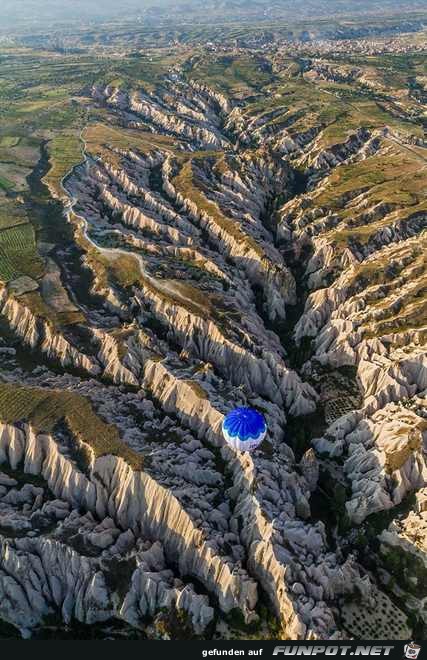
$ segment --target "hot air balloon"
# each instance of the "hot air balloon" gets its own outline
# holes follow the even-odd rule
[[[241,451],[251,451],[258,447],[265,437],[267,430],[266,422],[262,414],[254,409],[246,407],[238,407],[228,413],[224,419],[222,426],[223,435],[228,444],[234,448]]]

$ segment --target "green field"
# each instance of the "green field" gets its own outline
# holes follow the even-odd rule
[[[13,189],[14,185],[10,180],[5,177],[0,176],[0,188],[6,191]]]
[[[18,145],[20,141],[20,137],[7,136],[3,136],[5,137],[0,137],[0,148],[7,148],[14,147]]]
[[[59,198],[64,195],[61,185],[61,181],[73,166],[81,162],[83,155],[83,145],[78,135],[74,133],[59,135],[49,142],[47,147],[49,158],[50,168],[48,173],[44,178],[44,182],[49,188],[51,192],[55,197]]]
[[[28,223],[9,228],[0,230],[0,280],[7,282],[22,275],[27,275],[36,279],[42,276],[43,272],[43,263],[37,252],[35,240],[35,233],[31,224]]]
[[[260,92],[267,85],[273,82],[276,77],[272,74],[269,62],[261,57],[255,56],[243,55],[238,57],[225,56],[206,58],[205,56],[195,63],[191,72],[191,77],[198,81],[209,85],[232,96],[248,96]]]

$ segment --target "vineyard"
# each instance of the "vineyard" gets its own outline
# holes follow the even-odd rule
[[[7,282],[23,275],[27,275],[36,279],[42,276],[43,272],[43,265],[42,261],[38,255],[36,247],[34,230],[31,224],[28,223],[0,230],[0,280]]]

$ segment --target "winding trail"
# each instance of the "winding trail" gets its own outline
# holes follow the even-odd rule
[[[120,248],[106,248],[98,245],[89,235],[89,224],[86,218],[80,214],[75,213],[74,208],[78,200],[74,197],[70,196],[70,192],[66,189],[64,183],[67,178],[74,172],[75,168],[85,165],[87,167],[89,157],[86,150],[86,142],[83,136],[85,127],[81,129],[79,137],[83,144],[83,150],[84,160],[80,163],[72,167],[62,178],[60,184],[67,200],[63,210],[68,222],[72,223],[71,216],[72,215],[80,220],[84,238],[88,241],[91,246],[109,259],[113,259],[114,255],[121,256],[131,257],[137,261],[142,278],[151,286],[161,294],[169,296],[186,305],[190,304],[198,309],[203,318],[206,313],[206,309],[195,300],[186,296],[173,284],[173,280],[160,280],[152,276],[147,272],[143,258],[139,254]]]

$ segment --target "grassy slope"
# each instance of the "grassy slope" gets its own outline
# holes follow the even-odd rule
[[[70,170],[75,165],[82,161],[83,157],[83,146],[78,134],[72,132],[68,133],[64,132],[54,138],[49,142],[47,147],[49,156],[50,169],[43,179],[44,182],[48,187],[52,195],[57,198],[65,196],[61,187],[61,182],[63,178]]]
[[[111,454],[122,458],[137,471],[143,468],[143,458],[131,449],[121,440],[117,428],[113,425],[104,423],[93,410],[89,401],[84,397],[68,391],[55,391],[38,388],[23,387],[9,384],[0,384],[0,420],[5,423],[28,422],[39,432],[52,432],[58,423],[65,421],[73,436],[91,447],[96,457]]]

